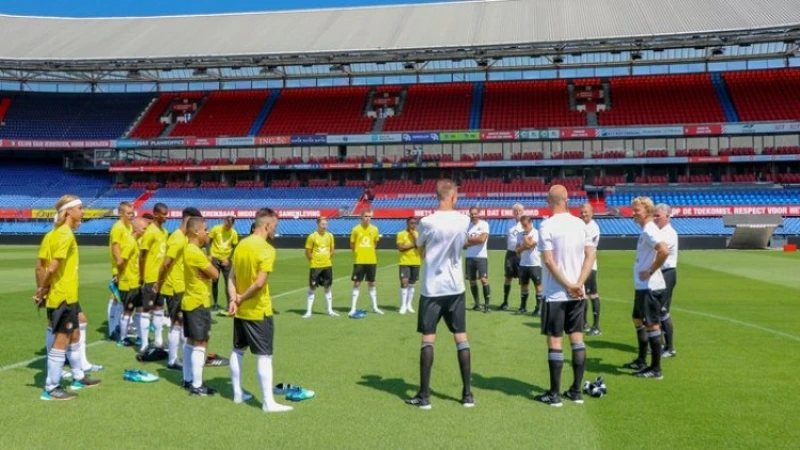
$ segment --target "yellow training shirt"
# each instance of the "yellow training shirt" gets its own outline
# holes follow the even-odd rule
[[[160,228],[153,223],[148,226],[142,238],[141,245],[141,250],[146,252],[144,280],[145,283],[155,283],[158,279],[159,272],[166,253],[167,230],[163,228]]]
[[[173,260],[172,265],[167,275],[163,286],[161,287],[160,292],[170,296],[185,292],[184,269],[184,252],[189,240],[180,229],[176,229],[169,237],[167,241],[167,247],[166,256]]]
[[[181,309],[187,311],[191,311],[201,307],[211,308],[210,292],[211,280],[204,275],[201,271],[211,266],[207,256],[199,247],[192,243],[188,243],[184,251],[184,269],[185,291],[181,305]]]
[[[63,302],[73,304],[78,302],[79,270],[79,260],[78,247],[73,231],[66,223],[54,230],[50,240],[50,251],[52,259],[58,259],[62,261],[53,277],[46,303],[47,308],[56,308]]]
[[[350,241],[353,246],[355,257],[354,264],[377,264],[376,247],[379,237],[379,231],[377,227],[371,224],[365,228],[359,223],[352,229],[351,234]]]
[[[41,260],[45,260],[45,268],[47,268],[52,260],[50,247],[50,243],[51,237],[55,230],[52,230],[45,234],[45,235],[41,241],[37,257]]]
[[[115,243],[121,246],[125,236],[132,234],[132,225],[127,226],[119,219],[112,227],[109,238],[109,249],[112,268],[112,275],[118,275],[118,271],[113,254],[113,246]]]
[[[230,258],[234,246],[238,245],[239,239],[238,234],[235,229],[225,230],[224,225],[220,224],[212,228],[208,234],[211,243],[210,246],[210,253],[213,258],[220,260],[225,260]]]
[[[310,269],[333,267],[332,266],[332,253],[335,247],[333,235],[329,232],[326,232],[322,235],[315,231],[308,236],[305,244],[305,248],[311,251]]]
[[[272,273],[277,251],[264,239],[256,235],[251,235],[241,241],[233,253],[232,265],[234,272],[237,293],[242,294],[255,282],[260,272]],[[258,321],[273,315],[273,311],[268,282],[263,287],[249,298],[240,304],[235,317],[241,319]]]
[[[126,262],[123,272],[119,278],[119,289],[122,291],[129,291],[140,287],[140,249],[136,238],[131,234],[125,236],[123,240],[120,244],[121,256]]]
[[[421,265],[421,260],[418,248],[414,248],[406,251],[400,251],[399,265],[404,266],[417,266]],[[407,229],[397,234],[397,245],[415,245],[418,235],[418,231],[409,232]]]

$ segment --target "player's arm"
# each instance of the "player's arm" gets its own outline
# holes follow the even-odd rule
[[[204,268],[200,269],[200,272],[205,276],[210,279],[215,280],[219,278],[219,272],[215,266],[212,264],[210,264]]]
[[[356,232],[354,229],[351,233],[350,240],[350,249],[353,251],[355,251],[356,238]]]
[[[583,286],[590,275],[592,270],[593,265],[596,259],[596,247],[593,245],[586,245],[584,248],[584,261],[581,270],[579,279],[576,284],[579,286]]]
[[[533,236],[525,236],[521,244],[522,248],[524,251],[534,249],[537,245],[537,241],[533,239]]]
[[[238,302],[239,296],[236,290],[236,280],[235,271],[231,271],[231,273],[228,279],[227,290],[228,288],[228,296],[232,305],[236,304]],[[233,314],[237,313],[236,312],[235,308],[232,313]],[[229,306],[229,311],[231,309]]]
[[[313,248],[313,234],[310,234],[307,238],[305,245],[305,253],[306,259],[310,262],[312,258]]]
[[[401,238],[401,234],[398,234],[396,242],[397,248],[400,252],[406,252],[415,248],[416,244],[414,243],[404,244]]]
[[[238,296],[238,303],[240,304],[245,301],[249,300],[255,294],[264,287],[268,280],[268,273],[264,271],[259,271],[257,275],[256,279],[243,293]]]
[[[574,285],[567,280],[564,275],[559,266],[555,262],[552,250],[544,250],[543,255],[544,263],[548,270],[555,280],[567,290],[573,290]]]
[[[330,256],[333,257],[335,250],[335,240],[333,237],[333,235],[331,235],[330,240]]]
[[[154,286],[154,290],[156,290],[163,285],[174,263],[174,259],[169,256],[165,256],[163,263],[159,269],[158,278],[156,285]]]
[[[650,274],[656,272],[665,262],[669,255],[669,248],[666,242],[661,241],[654,247],[657,253],[654,261],[651,265],[649,269]]]
[[[112,254],[114,262],[117,267],[118,273],[121,273],[121,267],[124,263],[121,256],[121,247],[118,241],[112,244]]]
[[[47,269],[47,264],[45,259],[41,258],[37,258],[35,269],[35,275],[37,290],[41,286],[44,278],[45,273]]]
[[[34,296],[34,300],[37,304],[41,304],[43,298],[49,290],[53,279],[53,275],[57,272],[63,262],[63,258],[53,258],[52,260],[45,270],[40,283]]]

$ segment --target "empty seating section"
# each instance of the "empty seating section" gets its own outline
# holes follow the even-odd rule
[[[679,149],[675,151],[675,156],[680,157],[706,157],[711,156],[711,151],[708,149]]]
[[[66,193],[76,195],[82,199],[86,207],[108,190],[112,183],[103,179],[63,172],[59,166],[35,166],[13,165],[11,166],[0,166],[0,208],[15,209],[52,209],[57,201]]]
[[[116,188],[108,191],[101,197],[89,205],[89,208],[98,209],[112,209],[117,208],[122,201],[127,201],[132,203],[145,193],[145,189],[137,188]]]
[[[626,176],[622,175],[609,175],[605,176],[595,176],[591,184],[598,186],[613,186],[618,184],[622,184],[626,183]]]
[[[153,97],[149,94],[57,94],[24,93],[7,95],[11,102],[3,103],[8,107],[0,124],[0,138],[26,139],[113,139],[121,136]]]
[[[174,209],[190,206],[209,209],[227,209],[232,208],[255,209],[263,207],[278,208],[308,208],[312,209],[335,208],[353,208],[362,192],[360,188],[335,188],[258,188],[244,189],[214,188],[176,189],[170,188],[160,189],[142,205],[142,209],[152,209],[155,203],[162,202]]]
[[[332,133],[368,133],[372,127],[374,121],[364,115],[369,87],[336,87],[332,88],[307,88],[283,89],[259,134],[265,135]]]
[[[746,71],[725,73],[723,76],[732,100],[741,121],[800,120],[800,69],[791,69]]]
[[[783,147],[766,147],[762,150],[762,154],[767,155],[785,155],[800,154],[800,146],[787,146]]]
[[[635,183],[640,184],[666,184],[670,182],[667,176],[655,175],[651,175],[649,176],[639,176],[635,177]]]
[[[639,76],[610,79],[611,93],[611,106],[609,110],[599,112],[599,124],[606,126],[677,124],[690,123],[706,123],[725,122],[725,115],[712,84],[710,74]]]
[[[169,136],[185,136],[206,137],[229,136],[247,136],[252,125],[267,99],[269,92],[264,90],[253,90],[251,91],[223,91],[211,92],[202,106],[191,120],[185,123],[178,123],[171,132]]]
[[[726,183],[754,183],[758,181],[754,174],[736,174],[730,175],[726,174],[721,176],[721,182]]]
[[[678,175],[678,183],[701,184],[709,184],[713,181],[710,175]]]
[[[451,84],[419,84],[409,86],[407,90],[408,94],[400,114],[386,119],[383,129],[385,131],[426,131],[449,130],[464,130],[469,128],[469,118],[473,95],[473,85],[469,83],[453,83]]]
[[[158,98],[147,111],[136,127],[130,134],[131,138],[147,139],[159,137],[168,125],[161,122],[161,118],[172,103],[183,99],[196,100],[200,100],[205,94],[201,92],[184,92],[182,93],[177,93],[161,94]]]
[[[642,195],[651,197],[655,203],[664,203],[674,206],[718,206],[759,205],[765,206],[776,205],[800,205],[800,190],[784,189],[763,189],[759,190],[741,189],[739,190],[665,190],[626,192],[619,192],[606,196],[606,202],[607,206],[615,207],[620,206],[629,206],[632,199]]]
[[[735,148],[725,148],[719,149],[718,156],[744,156],[755,155],[755,150],[751,147],[739,147]]]
[[[579,127],[587,125],[585,113],[570,110],[570,103],[566,80],[548,80],[546,81],[522,81],[490,82],[485,84],[485,93],[481,125],[481,129],[511,129],[545,127]]]
[[[768,174],[765,176],[765,180],[771,182],[783,183],[792,184],[800,184],[800,173],[782,173],[780,174]]]

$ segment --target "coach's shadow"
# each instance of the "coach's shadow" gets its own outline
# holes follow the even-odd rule
[[[389,393],[399,398],[404,399],[411,397],[417,390],[418,386],[410,384],[401,378],[384,378],[379,375],[364,375],[356,384]],[[431,396],[437,398],[456,402],[460,402],[460,399],[432,391]]]
[[[486,377],[477,373],[473,373],[471,378],[472,384],[475,388],[500,392],[510,396],[517,396],[524,397],[530,400],[534,400],[534,393],[542,393],[546,390],[539,386],[515,379],[506,377]]]
[[[619,366],[610,364],[606,364],[602,362],[602,358],[586,358],[585,369],[587,373],[595,373],[611,375],[624,375],[629,373],[622,370],[621,371]]]
[[[29,369],[37,370],[36,371],[33,377],[33,382],[26,386],[41,390],[45,385],[47,374],[47,362],[46,358],[43,360],[37,360],[32,362],[26,366]],[[42,354],[44,354],[44,350],[42,350]]]
[[[585,339],[585,343],[587,347],[591,349],[606,350],[614,350],[626,353],[636,354],[638,352],[638,348],[632,345],[628,344],[609,341],[603,340],[596,340],[591,338]]]

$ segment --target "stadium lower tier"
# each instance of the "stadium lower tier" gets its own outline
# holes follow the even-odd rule
[[[725,227],[721,217],[712,218],[674,218],[671,222],[680,236],[731,235],[734,229]],[[632,236],[640,233],[640,227],[630,218],[599,218],[597,222],[603,236]],[[0,234],[43,234],[51,229],[52,223],[44,221],[30,221],[28,222],[0,222]],[[278,224],[278,234],[284,236],[304,236],[316,231],[316,221],[312,219],[299,219],[295,220],[283,219]],[[94,219],[85,221],[78,230],[76,234],[93,235],[100,235],[108,233],[116,219]],[[388,240],[405,228],[405,219],[377,219],[372,221]],[[347,236],[353,227],[359,223],[358,218],[330,219],[329,230],[336,236]],[[800,218],[785,218],[783,227],[776,230],[775,235],[800,235]],[[511,224],[510,220],[489,220],[491,236],[502,236]],[[240,219],[235,222],[236,231],[242,235],[248,235],[252,220]],[[169,220],[165,226],[171,232],[179,226],[179,220]],[[208,219],[208,227],[221,223],[221,219]],[[537,218],[534,225],[538,228],[540,222]]]

